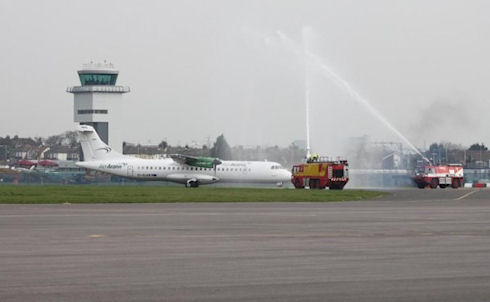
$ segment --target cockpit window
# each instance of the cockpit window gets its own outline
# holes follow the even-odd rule
[[[271,169],[275,170],[276,169],[282,169],[284,168],[280,165],[273,165],[272,164]]]

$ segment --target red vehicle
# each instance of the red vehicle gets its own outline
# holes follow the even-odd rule
[[[443,189],[449,186],[453,188],[458,188],[462,186],[464,176],[463,169],[462,165],[458,164],[450,164],[448,165],[439,165],[441,166],[428,165],[417,169],[413,178],[414,182],[416,183],[417,187],[422,189],[428,187],[434,189],[438,187],[438,186]]]
[[[293,166],[291,180],[296,189],[301,189],[308,187],[311,189],[323,189],[328,187],[332,190],[341,190],[345,186],[349,179],[348,164],[347,160],[330,160],[324,157],[312,156],[306,163]]]

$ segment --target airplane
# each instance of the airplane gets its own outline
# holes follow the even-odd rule
[[[84,160],[76,163],[77,166],[128,178],[142,180],[149,180],[168,181],[183,184],[187,187],[196,187],[202,185],[225,182],[268,184],[274,184],[281,186],[286,182],[290,182],[291,172],[282,167],[279,163],[264,161],[236,161],[220,160],[216,158],[190,156],[179,154],[174,154],[169,157],[160,159],[141,159],[116,152],[102,141],[93,127],[88,125],[79,125],[78,129]]]

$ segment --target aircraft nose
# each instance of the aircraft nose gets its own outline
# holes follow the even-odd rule
[[[283,171],[282,169],[280,176],[283,181],[288,181],[290,180],[292,175],[290,171],[284,169]]]

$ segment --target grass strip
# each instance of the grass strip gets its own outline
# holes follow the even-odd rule
[[[0,187],[0,204],[37,204],[70,203],[154,203],[195,202],[313,202],[348,201],[374,199],[384,196],[386,192],[363,190],[306,190],[284,189],[242,188],[202,187],[197,188],[142,186],[73,186],[67,185],[51,186],[6,185]]]

